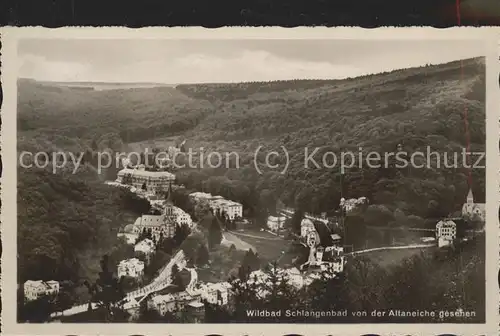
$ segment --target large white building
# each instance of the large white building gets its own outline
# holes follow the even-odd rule
[[[32,301],[37,299],[43,296],[50,295],[54,295],[59,293],[60,287],[59,282],[51,280],[52,281],[43,281],[39,280],[37,281],[29,280],[24,283],[24,296],[27,301]]]
[[[222,211],[227,215],[230,220],[234,220],[236,218],[242,218],[243,216],[243,208],[241,204],[240,203],[228,200],[222,199],[223,200],[218,200],[214,202],[213,202],[211,207],[216,211]]]
[[[466,203],[464,203],[462,209],[462,213],[463,217],[470,219],[473,219],[481,221],[485,221],[486,212],[484,203],[475,203],[474,200],[473,194],[471,188],[467,196]]]
[[[121,261],[118,266],[117,273],[119,278],[123,276],[127,276],[131,277],[136,278],[142,277],[144,273],[144,266],[145,268],[144,262],[136,258],[131,258],[133,259],[123,260]]]
[[[146,190],[153,192],[158,192],[166,190],[170,183],[173,183],[175,180],[175,175],[169,172],[163,171],[147,171],[141,166],[135,169],[125,168],[119,171],[116,182],[127,185],[131,185],[136,188],[142,189],[143,185],[146,184]]]
[[[451,220],[443,220],[438,222],[436,226],[436,238],[438,242],[438,247],[443,247],[452,245],[457,237],[457,230],[456,223]]]
[[[224,211],[231,220],[233,220],[236,218],[243,218],[243,207],[240,203],[233,201],[224,199],[223,197],[218,195],[214,196],[209,193],[199,192],[194,192],[189,195],[195,202],[206,201],[209,205],[212,210],[217,211]]]

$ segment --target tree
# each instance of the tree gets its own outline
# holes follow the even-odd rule
[[[302,221],[304,218],[304,211],[299,208],[295,210],[291,219],[291,222],[292,232],[298,235],[302,234],[301,233],[301,227]]]
[[[220,225],[216,217],[214,216],[211,223],[209,230],[208,237],[209,248],[213,248],[221,243],[222,239],[222,233],[220,227]]]
[[[87,287],[91,296],[91,302],[97,303],[98,308],[93,315],[97,321],[110,322],[124,321],[127,317],[127,313],[123,309],[123,304],[121,302],[125,295],[122,285],[122,279],[118,279],[113,276],[113,272],[109,268],[109,259],[107,255],[104,255],[101,260],[101,272],[99,272],[99,277],[93,285],[87,281],[84,283]]]
[[[364,257],[357,257],[348,264],[344,270],[347,281],[346,285],[348,289],[347,296],[348,294],[349,308],[353,310],[364,311],[371,311],[384,305],[384,295],[382,286],[379,285],[385,282],[385,270],[368,258]]]
[[[297,290],[290,284],[288,275],[279,268],[277,262],[275,261],[265,268],[264,271],[267,277],[265,281],[260,285],[260,289],[266,294],[263,299],[264,310],[265,309],[272,311],[276,311],[285,307],[293,309],[300,305],[300,301],[297,300]],[[272,320],[279,322],[280,317],[271,317]]]
[[[341,273],[337,274],[330,268],[328,268],[321,273],[321,277],[319,279],[315,280],[306,288],[306,292],[304,296],[304,302],[307,307],[312,310],[319,310],[326,311],[333,310],[340,311],[349,307],[349,301],[347,296],[348,290],[346,287],[346,282],[345,275]],[[324,322],[332,322],[331,317],[327,317]]]
[[[205,244],[201,244],[199,248],[198,249],[196,263],[198,266],[202,266],[208,264],[209,260],[209,252]]]
[[[132,185],[132,175],[130,173],[126,173],[123,177],[122,180],[122,184],[127,185]]]
[[[194,210],[194,214],[197,220],[200,221],[206,216],[210,213],[210,208],[209,203],[203,200],[200,200],[200,201],[196,203]]]
[[[18,291],[18,300],[21,299],[21,301],[18,301],[18,313],[19,311],[18,319],[22,322],[30,322],[41,323],[49,321],[51,313],[57,311],[56,300],[56,295],[44,295],[32,301],[28,301],[24,302],[24,297],[22,293],[23,289],[21,287],[21,295]]]
[[[257,254],[252,251],[254,250],[250,249],[246,252],[246,253],[242,261],[241,266],[243,269],[253,271],[258,270],[260,267],[260,260]]]
[[[186,225],[182,224],[176,226],[174,235],[173,240],[176,245],[176,246],[180,246],[183,241],[188,237],[191,232],[190,228]]]
[[[249,282],[250,270],[246,270],[242,267],[240,267],[238,273],[238,277],[232,278],[230,282],[233,295],[232,296],[234,303],[233,317],[235,321],[242,322],[247,322],[250,320],[247,311],[250,309],[254,309],[258,307],[259,301],[257,294],[259,286],[254,282]]]

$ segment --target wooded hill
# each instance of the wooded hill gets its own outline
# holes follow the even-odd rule
[[[374,169],[350,168],[341,179],[339,169],[303,169],[304,147],[322,147],[316,157],[327,151],[357,151],[360,146],[366,151],[393,152],[400,143],[406,152],[425,151],[428,145],[435,151],[446,152],[460,151],[468,143],[464,127],[467,121],[472,151],[485,151],[485,60],[481,58],[341,80],[301,80],[260,83],[182,85],[175,87],[141,88],[101,91],[55,86],[30,80],[20,80],[18,92],[18,150],[86,152],[86,166],[75,174],[54,174],[34,169],[18,169],[19,233],[21,278],[40,278],[43,268],[56,277],[66,274],[58,265],[68,249],[88,250],[84,236],[97,237],[99,230],[118,227],[121,221],[116,217],[122,206],[121,196],[107,186],[96,186],[103,180],[91,165],[96,152],[101,150],[122,151],[131,143],[171,136],[187,139],[187,145],[196,150],[202,145],[206,151],[237,151],[240,156],[240,168],[176,171],[179,182],[191,189],[209,191],[243,203],[248,213],[262,220],[274,211],[277,201],[314,213],[337,210],[340,197],[369,197],[371,205],[369,225],[415,225],[411,223],[435,224],[436,219],[460,209],[468,190],[466,169],[397,169],[393,167]],[[250,162],[258,145],[275,150],[284,145],[289,152],[291,163],[285,175],[268,171],[260,176]],[[472,170],[472,185],[476,202],[484,202],[485,176],[483,169]],[[70,227],[71,218],[82,218],[89,223],[81,228]],[[273,163],[284,163],[282,157]],[[105,178],[113,179],[114,172]]]

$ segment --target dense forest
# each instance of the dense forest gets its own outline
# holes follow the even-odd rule
[[[452,153],[467,147],[466,124],[470,137],[470,150],[485,151],[485,60],[481,58],[341,80],[301,80],[258,83],[181,85],[176,87],[141,88],[100,91],[55,87],[29,80],[18,80],[18,151],[44,152],[65,151],[84,154],[83,164],[74,175],[70,164],[55,175],[50,169],[18,169],[19,282],[28,279],[76,279],[97,276],[99,256],[107,253],[119,228],[147,209],[122,191],[103,185],[102,180],[116,178],[116,167],[99,172],[96,168],[96,156],[99,151],[119,152],[128,150],[135,144],[168,137],[177,141],[187,139],[186,146],[197,152],[201,146],[205,151],[238,152],[240,160],[239,170],[232,161],[232,167],[178,170],[178,183],[189,189],[209,192],[242,202],[246,214],[261,222],[281,204],[315,214],[336,212],[341,197],[369,197],[370,206],[363,218],[366,225],[415,226],[435,225],[436,220],[460,209],[468,190],[468,171],[462,168],[398,169],[393,162],[379,169],[350,168],[342,175],[339,168],[304,168],[304,147],[319,148],[317,157],[326,152],[359,151],[395,152],[399,145],[407,152],[426,151],[426,145],[434,151]],[[290,165],[284,175],[268,169],[258,174],[251,161],[259,144],[272,151],[284,146],[290,155]],[[470,178],[476,202],[485,201],[485,169],[473,169]],[[282,156],[271,163],[284,165]]]

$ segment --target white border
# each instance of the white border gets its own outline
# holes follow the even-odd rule
[[[235,335],[277,335],[290,333],[308,335],[357,335],[371,333],[389,335],[428,335],[449,334],[472,335],[490,335],[498,332],[498,295],[487,295],[492,292],[498,293],[497,278],[499,225],[497,221],[499,200],[498,183],[490,183],[497,180],[498,164],[498,69],[498,28],[450,28],[446,29],[424,28],[394,28],[388,27],[373,29],[339,27],[335,28],[287,28],[265,27],[253,28],[233,27],[210,29],[196,27],[182,28],[151,28],[133,29],[117,27],[89,28],[77,27],[52,29],[33,27],[19,28],[7,27],[1,29],[2,51],[2,81],[3,93],[1,145],[3,163],[2,188],[2,206],[1,213],[3,250],[2,261],[2,311],[3,333],[8,334],[38,335],[63,334],[94,335],[100,334],[117,335],[146,334],[151,335],[204,335],[208,334]],[[487,200],[486,257],[487,278],[486,285],[486,324],[171,324],[167,326],[163,324],[17,324],[16,319],[16,268],[17,185],[16,158],[17,52],[17,40],[22,38],[113,39],[235,39],[369,39],[374,40],[443,39],[456,40],[473,39],[484,40],[487,52],[487,142],[486,196]]]

